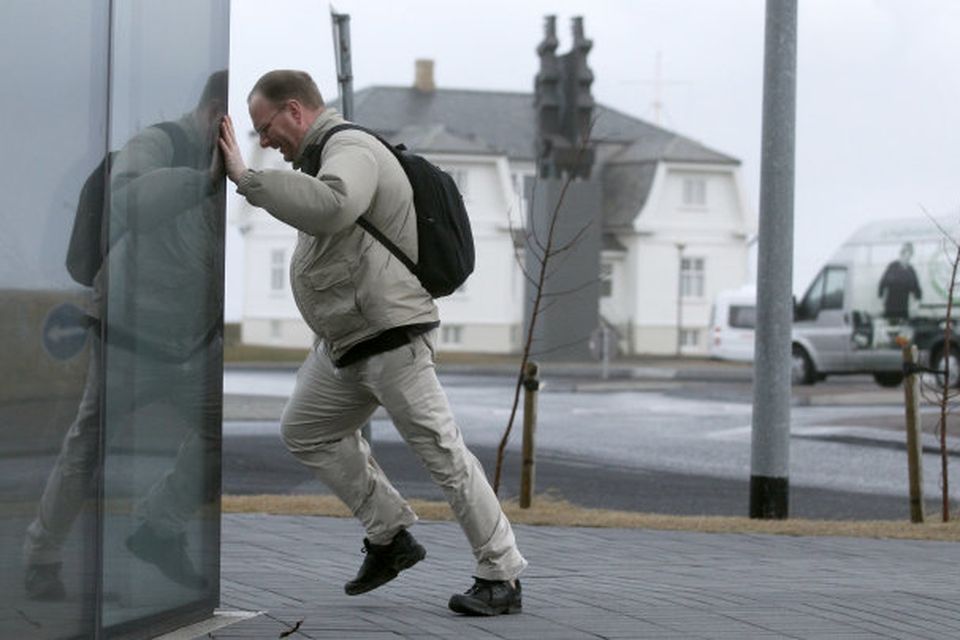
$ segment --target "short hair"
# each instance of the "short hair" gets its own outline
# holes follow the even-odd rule
[[[228,74],[227,70],[218,70],[209,76],[206,82],[197,107],[201,108],[215,102],[225,103],[228,91]]]
[[[268,72],[259,79],[249,93],[247,99],[248,105],[255,94],[259,94],[271,102],[278,104],[290,99],[296,99],[307,108],[316,109],[325,106],[321,94],[315,82],[306,72],[295,70],[285,70],[281,69]]]

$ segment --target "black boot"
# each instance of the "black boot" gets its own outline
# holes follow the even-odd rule
[[[372,544],[366,537],[363,542],[366,556],[356,577],[345,585],[345,592],[349,595],[358,595],[372,590],[392,580],[403,570],[410,568],[426,556],[425,550],[406,529],[397,533],[392,541],[385,545]]]
[[[449,601],[449,608],[455,612],[467,615],[480,616],[491,616],[503,614],[518,613],[522,611],[522,593],[520,581],[515,580],[515,586],[511,586],[510,581],[497,581],[475,578],[475,584],[463,594],[454,594]]]
[[[198,590],[206,589],[208,583],[205,577],[196,570],[186,551],[186,536],[182,533],[173,537],[161,537],[149,524],[143,524],[130,536],[126,539],[126,546],[135,556],[147,563],[154,565],[165,576],[177,584]]]
[[[27,565],[24,580],[24,586],[29,599],[42,601],[60,601],[65,599],[66,595],[65,587],[60,576],[61,563],[51,563],[49,564],[33,564]]]

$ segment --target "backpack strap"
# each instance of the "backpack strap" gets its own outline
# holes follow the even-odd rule
[[[324,147],[331,136],[343,130],[357,130],[362,131],[374,137],[382,143],[393,155],[399,159],[400,152],[406,148],[402,145],[395,146],[373,131],[367,128],[357,124],[348,122],[333,127],[327,132],[324,135],[319,142],[310,147],[316,147],[316,156],[318,161]]]
[[[319,171],[322,152],[330,137],[343,130],[358,130],[377,138],[400,162],[401,156],[401,151],[405,149],[404,145],[395,146],[374,132],[360,125],[352,123],[344,123],[335,126],[325,133],[319,142],[308,146],[304,152],[303,170],[315,175]],[[383,245],[413,273],[417,274],[416,265],[394,242],[389,239],[362,214],[355,222]]]
[[[173,147],[174,153],[171,165],[173,167],[189,166],[193,164],[193,145],[180,125],[173,122],[165,121],[152,126],[163,131],[170,139]]]

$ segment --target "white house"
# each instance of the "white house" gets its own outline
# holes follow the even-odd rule
[[[689,139],[598,104],[593,137],[598,147],[594,176],[602,182],[604,229],[601,277],[601,314],[604,322],[618,331],[621,352],[633,354],[673,354],[681,347],[684,354],[706,354],[710,304],[716,292],[745,284],[748,278],[748,244],[755,231],[755,219],[739,185],[739,161]],[[441,350],[508,353],[520,350],[525,280],[517,264],[515,242],[527,213],[522,195],[524,180],[534,176],[535,113],[532,93],[437,89],[422,68],[416,87],[370,87],[355,93],[354,120],[422,155],[448,171],[460,185],[471,219],[477,254],[477,268],[462,290],[438,301],[441,313]],[[239,200],[230,218],[244,234],[245,292],[241,328],[244,343],[281,346],[307,346],[312,339],[291,298],[287,271],[297,232]],[[264,167],[265,152],[251,152],[251,166]],[[270,164],[283,165],[272,151]],[[258,145],[251,131],[251,147]]]

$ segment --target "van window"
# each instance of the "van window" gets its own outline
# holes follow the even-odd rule
[[[829,268],[826,273],[823,300],[821,310],[843,310],[845,284],[846,280],[846,268]]]
[[[836,309],[843,309],[844,293],[846,281],[846,267],[827,267],[820,273],[808,290],[799,307],[797,319],[815,319],[821,310]]]
[[[729,307],[728,318],[728,324],[731,328],[748,329],[754,329],[756,325],[756,308],[752,305],[733,305]]]
[[[825,272],[821,271],[815,280],[808,289],[798,309],[798,319],[811,319],[816,317],[819,312],[821,305]]]

